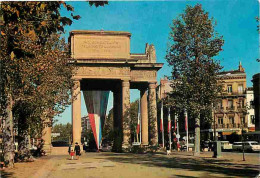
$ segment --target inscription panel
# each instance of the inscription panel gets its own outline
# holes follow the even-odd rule
[[[108,36],[86,35],[78,34],[73,37],[73,39],[72,56],[76,59],[129,59],[130,57],[130,38],[126,36]]]
[[[131,73],[131,81],[156,81],[157,74],[156,71],[150,70],[132,70]]]
[[[119,79],[126,78],[130,78],[130,68],[126,67],[93,67],[85,66],[83,67],[78,67],[78,68],[75,72],[75,76],[82,78],[110,78]]]

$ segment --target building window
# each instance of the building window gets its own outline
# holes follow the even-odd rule
[[[245,117],[241,117],[240,120],[241,120],[241,124],[245,124]]]
[[[223,124],[223,118],[218,118],[218,122],[219,126],[221,124]]]
[[[239,94],[243,94],[243,85],[238,85],[238,92]]]
[[[228,100],[228,108],[233,108],[233,101],[232,100]]]
[[[219,103],[218,101],[217,108],[220,109],[222,108],[222,101],[220,101]]]
[[[254,109],[254,101],[252,99],[250,102],[250,109]]]
[[[244,106],[244,100],[242,99],[240,99],[238,105],[239,108],[243,108]]]
[[[253,115],[251,115],[250,118],[252,124],[255,124],[255,116]]]
[[[227,91],[228,93],[232,93],[232,85],[227,85]]]
[[[229,117],[229,122],[230,124],[234,124],[234,117]]]

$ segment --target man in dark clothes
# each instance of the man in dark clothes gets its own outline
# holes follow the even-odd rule
[[[77,159],[79,159],[80,153],[80,147],[76,141],[75,145],[76,143],[74,150],[76,154]]]

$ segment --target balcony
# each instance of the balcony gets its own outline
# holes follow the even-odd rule
[[[228,111],[233,110],[231,111],[235,110],[235,107],[233,106],[229,106],[225,108],[227,109],[226,110]]]
[[[247,110],[246,106],[242,106],[238,105],[237,108],[238,112],[245,112]]]

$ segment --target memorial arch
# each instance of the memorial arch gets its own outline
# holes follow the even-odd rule
[[[111,31],[82,31],[76,30],[70,32],[69,40],[71,53],[72,62],[75,66],[74,77],[74,87],[72,90],[72,94],[77,97],[73,100],[72,105],[73,143],[77,142],[81,143],[81,100],[80,91],[99,90],[112,91],[114,100],[113,102],[114,124],[114,128],[118,129],[122,134],[122,142],[123,146],[129,146],[129,133],[128,126],[124,124],[125,113],[130,106],[130,89],[136,89],[140,90],[141,106],[141,125],[142,145],[155,145],[158,143],[157,122],[156,94],[157,72],[163,65],[162,63],[156,63],[156,53],[153,45],[146,44],[144,53],[138,54],[130,53],[130,43],[131,33],[127,32]],[[152,124],[153,129],[150,128]]]

